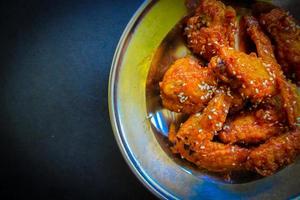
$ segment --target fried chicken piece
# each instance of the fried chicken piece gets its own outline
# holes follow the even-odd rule
[[[202,114],[196,114],[191,116],[180,128],[177,134],[176,134],[174,126],[171,127],[169,135],[169,140],[175,144],[172,148],[173,153],[179,154],[184,158],[202,168],[218,172],[225,172],[242,169],[249,153],[248,149],[239,147],[234,145],[226,145],[221,143],[213,142],[214,133],[222,129],[223,123],[225,122],[231,103],[231,98],[224,93],[220,93],[213,98],[205,109]]]
[[[271,175],[283,167],[295,161],[296,157],[300,152],[300,133],[298,129],[296,131],[271,138],[270,140],[251,151],[246,165],[249,170],[255,171],[263,176]]]
[[[196,61],[191,58],[186,57],[177,60],[167,71],[164,76],[162,82],[160,82],[160,87],[162,102],[164,107],[172,111],[185,113],[189,114],[198,112],[204,109],[213,96],[217,85],[217,80],[210,68],[200,66]]]
[[[297,119],[300,116],[299,97],[296,90],[297,90],[296,85],[293,84],[289,82],[282,78],[281,78],[277,80],[277,81],[279,85],[281,97],[282,97],[282,105],[285,110],[286,115],[289,123],[289,126],[293,129],[295,129],[297,124]]]
[[[283,124],[279,123],[282,121],[282,116],[280,116],[280,112],[273,107],[266,108],[268,109],[263,108],[237,116],[225,124],[223,128],[223,131],[218,134],[218,138],[224,143],[228,143],[233,144],[237,143],[244,144],[255,144],[264,142],[273,136],[281,133],[283,129]]]
[[[247,31],[251,38],[254,42],[256,46],[259,57],[263,58],[263,63],[268,71],[275,80],[280,94],[282,98],[282,104],[285,109],[288,120],[290,127],[295,128],[296,123],[296,119],[299,115],[297,102],[298,96],[295,85],[286,80],[285,76],[284,76],[280,66],[277,62],[275,58],[271,43],[269,38],[265,35],[261,29],[257,20],[253,17],[245,17],[245,20],[248,27]]]
[[[258,56],[262,58],[264,60],[269,60],[273,61],[276,59],[275,58],[272,45],[270,40],[264,33],[261,29],[261,28],[258,21],[252,16],[245,16],[244,18],[247,29],[247,32],[251,38],[254,43],[255,43]]]
[[[246,98],[250,98],[254,102],[260,102],[267,97],[271,97],[276,93],[276,89],[274,79],[269,73],[264,65],[263,60],[259,58],[254,54],[249,55],[245,53],[237,51],[231,48],[224,47],[220,51],[219,58],[212,59],[209,65],[218,75],[222,74],[221,75],[220,79],[230,84],[232,88],[237,88],[242,96]],[[217,73],[216,71],[221,71]]]
[[[227,46],[234,47],[234,36],[236,28],[235,22],[236,20],[236,13],[234,9],[229,6],[225,6],[221,1],[213,0],[202,0],[196,10],[194,16],[188,19],[186,25],[184,34],[188,37],[187,38],[188,47],[191,48],[194,53],[202,56],[209,61],[211,57],[215,56],[217,53],[219,48],[223,46]]]
[[[289,78],[293,78],[299,85],[300,83],[300,28],[297,24],[297,21],[293,17],[283,10],[279,8],[276,8],[265,14],[262,14],[260,18],[260,24],[267,30],[270,35],[274,40],[276,45],[276,53],[279,64],[282,66],[285,73]]]

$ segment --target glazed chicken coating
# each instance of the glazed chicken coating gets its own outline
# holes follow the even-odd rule
[[[245,98],[250,98],[254,102],[260,102],[265,98],[273,96],[276,92],[276,87],[275,83],[274,78],[267,70],[262,59],[257,57],[254,53],[249,55],[243,52],[237,51],[231,48],[224,47],[220,51],[219,59],[212,59],[208,65],[216,71],[221,71],[220,73],[216,72],[218,74],[222,74],[220,78],[224,81],[229,83],[233,88],[237,87],[241,95]]]
[[[244,18],[247,29],[247,32],[256,46],[256,50],[259,57],[260,57],[264,60],[269,60],[273,61],[276,59],[275,58],[272,45],[270,40],[265,34],[262,30],[257,19],[252,16],[245,16]]]
[[[254,42],[256,46],[259,57],[263,58],[263,63],[268,71],[272,76],[275,80],[277,85],[277,89],[282,97],[282,106],[284,107],[288,120],[289,124],[291,128],[295,128],[296,120],[299,115],[299,109],[297,101],[298,99],[298,95],[296,91],[296,86],[288,81],[286,79],[282,72],[281,67],[277,62],[275,58],[270,39],[264,34],[259,25],[257,20],[253,17],[246,16],[245,20],[248,27],[247,31],[251,38]]]
[[[297,21],[293,17],[283,10],[279,8],[276,8],[265,14],[262,14],[260,18],[260,23],[267,31],[274,40],[276,45],[276,53],[278,60],[279,64],[282,66],[285,73],[288,77],[294,79],[299,85],[300,79],[300,28],[297,24]]]
[[[235,11],[232,7],[228,6],[226,7],[221,1],[213,0],[202,0],[196,10],[194,16],[188,19],[186,25],[185,30],[185,34],[187,37],[187,41],[188,45],[194,53],[202,56],[209,61],[211,57],[215,56],[217,53],[219,48],[223,46],[227,46],[234,47],[234,36],[236,28],[235,22],[236,20],[236,15]]]
[[[279,122],[283,121],[282,120],[282,116],[280,116],[280,112],[273,107],[263,108],[237,116],[233,119],[228,121],[224,126],[222,131],[218,134],[218,138],[224,143],[228,143],[233,144],[237,143],[242,144],[255,144],[264,142],[273,136],[280,134],[283,130],[283,124]]]
[[[209,103],[202,114],[194,114],[184,123],[182,125],[177,133],[176,133],[173,125],[170,130],[169,139],[174,145],[172,148],[173,153],[177,153],[187,160],[202,168],[217,172],[226,172],[241,169],[246,160],[250,150],[233,145],[226,145],[221,143],[213,142],[214,133],[222,129],[223,123],[225,122],[231,103],[231,98],[223,93],[219,93]]]
[[[217,84],[217,80],[210,68],[200,66],[196,61],[189,57],[185,57],[177,60],[167,71],[164,76],[162,82],[160,82],[160,87],[162,102],[164,107],[172,111],[185,113],[188,114],[195,113],[201,111],[208,103],[212,98],[216,89]]]
[[[270,140],[251,151],[246,165],[249,170],[255,171],[263,176],[271,175],[283,167],[295,161],[296,157],[300,152],[300,133],[298,129],[296,131],[271,138]]]

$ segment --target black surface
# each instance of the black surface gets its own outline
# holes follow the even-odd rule
[[[122,32],[130,18],[142,2],[138,0],[127,1],[119,0],[75,0],[71,1],[49,0],[15,0],[13,1],[1,1],[0,8],[0,93],[0,182],[0,199],[109,199],[151,199],[155,197],[141,185],[129,169],[121,155],[114,138],[111,127],[108,114],[107,91],[109,72],[114,51]]]

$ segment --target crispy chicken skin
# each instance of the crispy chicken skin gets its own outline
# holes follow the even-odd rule
[[[247,31],[251,38],[254,42],[256,46],[259,57],[263,59],[263,63],[268,71],[276,81],[278,90],[282,98],[282,105],[285,109],[289,124],[291,128],[295,128],[296,123],[296,119],[299,115],[297,102],[298,96],[296,90],[296,86],[288,81],[286,79],[282,71],[280,66],[277,62],[275,58],[271,43],[268,37],[264,34],[259,25],[258,21],[254,17],[246,16],[245,20],[248,27]]]
[[[221,74],[225,77],[232,87],[239,87],[239,91],[242,96],[246,98],[250,98],[254,102],[261,102],[264,98],[273,96],[275,94],[276,90],[274,79],[269,73],[266,68],[262,59],[253,54],[248,55],[248,54],[229,48],[225,47],[220,50],[220,59],[212,59],[209,65],[212,68],[216,71],[221,70],[222,72],[216,74]],[[221,77],[219,77],[223,80],[225,79]]]
[[[202,168],[217,172],[226,172],[241,169],[246,160],[249,153],[248,149],[243,148],[233,145],[228,145],[212,141],[215,133],[222,129],[223,123],[225,122],[231,103],[231,98],[224,93],[220,93],[213,98],[205,109],[202,114],[197,114],[193,115],[184,123],[182,125],[176,134],[174,126],[171,126],[169,136],[169,140],[175,145],[171,148],[173,152],[179,154],[184,158]]]
[[[247,32],[250,36],[252,40],[255,43],[258,56],[264,59],[265,60],[269,60],[274,61],[275,59],[272,45],[270,40],[265,34],[262,30],[260,26],[258,21],[252,16],[245,16],[244,18],[247,29]]]
[[[272,174],[283,167],[291,163],[295,160],[297,155],[299,155],[300,151],[300,134],[299,130],[294,131],[296,132],[288,133],[275,137],[271,138],[270,140],[251,151],[246,165],[249,170],[255,171],[263,176],[267,176]]]
[[[298,119],[300,115],[299,108],[300,110],[299,103],[299,97],[296,90],[297,90],[296,86],[282,78],[279,78],[277,81],[279,85],[281,98],[282,98],[281,102],[286,114],[290,128],[295,129],[297,125],[297,117]]]
[[[276,45],[276,53],[278,60],[279,64],[282,66],[285,73],[289,78],[293,78],[299,85],[300,79],[300,28],[297,24],[297,21],[293,17],[283,10],[279,8],[276,8],[265,14],[262,14],[260,18],[260,23],[266,30],[274,40]],[[292,74],[295,73],[295,75]]]
[[[202,110],[207,104],[213,96],[217,85],[217,80],[213,73],[211,69],[201,66],[195,61],[191,58],[186,57],[178,60],[168,69],[163,78],[162,82],[160,82],[160,86],[162,102],[164,107],[172,111],[185,113],[189,114],[198,112]]]
[[[187,43],[188,45],[194,53],[202,56],[209,61],[211,57],[215,56],[219,48],[223,46],[227,46],[234,47],[234,36],[236,28],[235,23],[236,19],[236,15],[235,11],[232,7],[228,6],[226,7],[221,1],[213,0],[202,0],[197,7],[194,15],[188,19],[186,25],[185,30],[185,34],[187,38]]]
[[[253,111],[237,116],[233,119],[228,121],[224,126],[222,131],[218,134],[219,139],[226,144],[228,143],[233,144],[237,143],[242,144],[255,144],[264,142],[273,136],[280,134],[283,130],[283,125],[279,122],[283,119],[278,110],[277,112],[273,106],[268,108],[263,108]]]

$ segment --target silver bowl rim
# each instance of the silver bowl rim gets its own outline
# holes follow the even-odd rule
[[[145,187],[149,189],[153,194],[160,198],[167,199],[178,199],[171,194],[153,181],[142,168],[135,159],[132,151],[128,148],[120,127],[121,125],[118,116],[118,111],[116,105],[116,96],[117,86],[116,82],[118,75],[118,69],[122,60],[122,55],[127,46],[126,45],[130,40],[129,36],[130,32],[134,29],[138,22],[143,16],[147,10],[156,1],[145,0],[133,15],[128,23],[121,36],[115,51],[112,62],[111,67],[109,78],[108,91],[108,102],[110,119],[115,139],[121,152],[123,157],[133,173]]]

